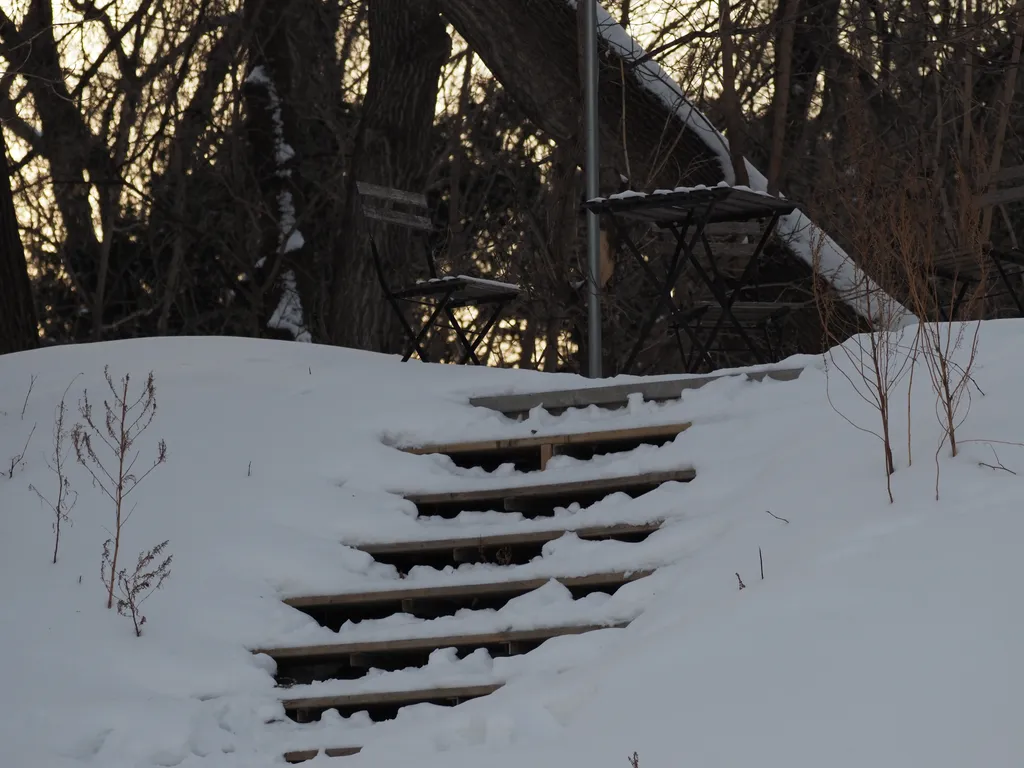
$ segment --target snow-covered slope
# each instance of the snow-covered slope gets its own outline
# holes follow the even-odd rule
[[[1013,406],[1024,383],[1024,322],[995,322],[983,327],[975,395],[962,437],[961,457],[940,456],[941,500],[934,501],[936,423],[926,374],[914,376],[913,467],[907,465],[905,408],[896,409],[896,505],[887,504],[879,445],[845,421],[872,428],[876,416],[834,371],[827,387],[822,360],[800,359],[806,370],[796,382],[720,380],[666,405],[635,403],[626,411],[536,414],[522,424],[466,404],[469,395],[582,386],[576,377],[425,365],[320,346],[237,339],[162,339],[60,348],[0,357],[0,675],[0,763],[4,768],[197,766],[251,768],[280,764],[282,751],[305,746],[363,744],[362,755],[312,763],[351,766],[620,766],[635,749],[644,766],[947,766],[1024,764],[1022,632],[1018,543],[1024,536],[1024,447],[1024,417]],[[434,537],[454,523],[416,520],[413,507],[395,494],[521,481],[511,470],[496,480],[438,457],[403,454],[388,444],[685,421],[695,424],[671,443],[582,462],[560,456],[546,470],[559,480],[694,465],[696,481],[665,486],[636,501],[616,495],[590,508],[559,513],[564,525],[668,518],[667,526],[638,545],[559,538],[536,561],[512,569],[472,564],[447,573],[415,568],[402,585],[457,582],[658,566],[656,573],[609,596],[577,599],[554,583],[476,621],[499,627],[549,623],[556,618],[605,621],[636,617],[629,627],[555,639],[527,656],[492,660],[482,651],[462,660],[440,651],[416,675],[425,683],[509,681],[498,693],[451,709],[422,705],[404,709],[396,721],[373,725],[361,714],[302,726],[282,720],[269,661],[247,650],[337,637],[279,601],[287,595],[395,587],[399,574],[340,542]],[[78,464],[69,473],[79,498],[52,565],[52,516],[28,485],[52,497],[56,482],[46,465],[55,407],[68,384],[72,423],[83,387],[95,403],[106,395],[103,366],[114,375],[155,373],[159,411],[137,444],[143,465],[165,438],[169,457],[133,493],[121,561],[167,538],[173,558],[171,578],[143,606],[149,621],[136,639],[130,620],[106,610],[99,575],[103,543],[114,520],[110,504]],[[503,530],[515,517],[481,511],[454,522],[465,533]],[[375,637],[389,627],[369,621],[342,629],[352,637]],[[406,616],[405,632],[433,634],[439,625]],[[365,689],[390,685],[384,672],[355,683]],[[21,452],[31,432],[24,462],[7,478],[8,458]]]

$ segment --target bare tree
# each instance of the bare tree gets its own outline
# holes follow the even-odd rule
[[[2,125],[0,125],[0,160],[3,164],[3,179],[0,183],[0,354],[19,351],[36,347],[39,339],[38,326],[24,250],[22,246],[12,193],[7,155],[7,148]]]

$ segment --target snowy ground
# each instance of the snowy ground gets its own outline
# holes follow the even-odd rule
[[[628,411],[600,414],[591,408],[517,423],[466,404],[469,395],[581,386],[578,377],[425,365],[314,345],[235,339],[165,339],[78,346],[0,357],[0,659],[0,764],[3,768],[191,766],[249,768],[279,764],[282,751],[304,747],[364,744],[362,756],[313,762],[351,768],[565,765],[622,767],[635,749],[645,768],[668,766],[796,768],[1024,766],[1024,666],[1018,657],[1024,617],[1018,561],[1024,530],[1024,447],[1024,415],[1017,406],[1024,382],[1024,322],[985,324],[971,410],[960,431],[965,443],[960,458],[941,455],[941,500],[934,501],[936,424],[927,374],[914,376],[913,467],[907,467],[905,389],[897,393],[895,505],[888,505],[878,441],[847,423],[873,428],[877,417],[834,371],[827,387],[822,360],[803,357],[804,373],[793,382],[720,380],[664,406],[635,402]],[[671,444],[582,462],[560,456],[548,468],[552,481],[695,466],[695,482],[669,485],[635,501],[623,496],[558,514],[559,526],[668,519],[668,525],[641,544],[583,541],[571,535],[550,543],[536,561],[513,569],[471,564],[450,572],[416,568],[400,586],[446,584],[651,567],[658,572],[606,596],[575,600],[555,582],[496,611],[427,621],[406,616],[346,626],[336,635],[279,602],[282,596],[398,587],[397,572],[342,544],[553,526],[482,510],[453,521],[418,522],[413,508],[394,493],[525,482],[518,473],[461,470],[442,457],[405,455],[388,445],[683,421],[695,424]],[[55,406],[68,384],[72,423],[83,388],[102,399],[104,365],[139,382],[155,371],[159,411],[138,445],[145,461],[164,437],[169,458],[134,492],[122,558],[169,538],[173,575],[145,605],[145,634],[136,639],[129,620],[105,610],[99,562],[113,512],[79,465],[70,470],[79,498],[53,566],[51,516],[28,486],[53,496],[55,481],[46,466]],[[361,715],[301,726],[282,720],[268,658],[250,655],[248,648],[581,622],[611,623],[636,617],[629,627],[555,639],[528,656],[494,660],[481,651],[463,660],[439,650],[424,669],[319,685],[318,691],[382,690],[421,684],[508,682],[501,691],[453,710],[425,705],[407,708],[395,722],[373,725]],[[9,457],[20,453],[35,424],[24,462],[8,478]],[[38,377],[21,416],[31,376]]]

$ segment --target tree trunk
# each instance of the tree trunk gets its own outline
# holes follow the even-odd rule
[[[771,151],[768,176],[768,192],[774,195],[778,194],[782,175],[782,166],[784,158],[784,144],[789,97],[791,85],[792,60],[795,20],[799,5],[799,0],[782,0],[782,27],[776,52],[775,81],[773,99],[773,121]]]
[[[433,127],[440,72],[450,52],[451,41],[435,5],[427,0],[411,3],[407,0],[373,0],[369,7],[370,56],[367,91],[351,157],[346,187],[347,195],[343,230],[348,233],[335,258],[331,296],[330,342],[337,344],[388,352],[397,352],[402,342],[401,329],[374,276],[369,247],[367,223],[361,215],[355,184],[359,181],[416,192],[423,191],[432,157]],[[416,267],[425,264],[422,249],[409,232],[393,224],[374,227],[374,234],[389,278],[398,282]]]
[[[3,180],[0,184],[0,355],[35,348],[38,344],[37,323],[28,271],[13,202],[12,185],[7,158],[7,150],[3,131],[0,127],[0,160],[3,164]]]
[[[256,288],[257,309],[262,309],[261,323],[288,338],[298,338],[309,330],[295,271],[309,260],[301,225],[306,221],[304,200],[296,171],[296,155],[304,149],[295,140],[295,101],[292,90],[301,49],[300,38],[309,18],[304,0],[248,0],[245,6],[245,25],[252,35],[249,47],[249,73],[245,87],[247,107],[246,132],[261,199],[260,218],[261,247],[252,267],[260,270],[262,285]],[[262,307],[258,307],[261,296],[271,299]]]
[[[744,124],[741,104],[736,88],[732,21],[730,15],[729,0],[719,0],[720,12],[720,29],[722,52],[723,101],[725,109],[725,119],[727,127],[731,160],[736,184],[744,186],[750,185],[744,158]]]

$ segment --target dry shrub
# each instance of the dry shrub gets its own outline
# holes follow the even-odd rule
[[[53,525],[54,543],[52,562],[57,562],[62,522],[71,525],[70,513],[76,504],[78,495],[72,488],[67,472],[67,462],[70,451],[70,430],[66,427],[65,418],[67,411],[66,401],[67,393],[74,382],[73,378],[63,393],[61,401],[55,410],[53,433],[53,452],[47,461],[47,465],[56,478],[56,494],[53,501],[42,494],[35,486],[30,484],[29,488],[50,508],[55,517]]]
[[[855,142],[844,171],[832,173],[834,209],[814,212],[827,230],[840,235],[848,256],[862,269],[857,280],[840,293],[831,287],[828,265],[823,263],[824,234],[812,244],[815,299],[825,337],[827,383],[834,372],[842,376],[859,397],[878,413],[877,426],[869,427],[859,424],[838,409],[829,394],[829,401],[835,411],[854,427],[878,438],[882,446],[888,498],[893,501],[891,477],[895,470],[891,423],[894,389],[913,367],[917,327],[908,321],[907,309],[892,298],[906,281],[902,261],[897,254],[897,244],[885,224],[893,219],[893,199],[885,193],[890,184],[891,173],[869,141]],[[860,306],[862,316],[857,316],[844,305]]]
[[[973,203],[972,187],[966,183],[959,184],[956,219],[947,211],[944,222],[938,212],[945,206],[942,188],[935,179],[907,178],[899,196],[900,208],[893,222],[893,230],[899,246],[898,253],[908,277],[908,303],[919,318],[920,352],[936,396],[936,414],[942,429],[942,436],[935,452],[936,467],[935,494],[939,495],[939,456],[948,442],[952,457],[958,456],[957,431],[969,414],[971,373],[977,356],[980,326],[989,285],[989,262],[983,242],[980,213]],[[969,180],[969,169],[958,167],[957,178]],[[940,280],[948,283],[948,291],[939,291]],[[963,350],[963,363],[955,360]]]
[[[135,466],[141,454],[133,449],[136,441],[151,424],[156,412],[156,402],[154,376],[151,372],[138,396],[131,400],[129,396],[130,375],[126,374],[116,385],[107,366],[103,371],[112,399],[103,401],[104,415],[102,428],[98,424],[86,390],[78,407],[84,423],[76,424],[72,432],[72,439],[77,459],[89,472],[95,485],[110,499],[114,506],[115,522],[112,537],[105,542],[101,573],[104,584],[107,588],[107,609],[112,608],[118,579],[117,563],[120,550],[122,528],[134,509],[125,511],[125,500],[155,468],[166,461],[167,450],[165,440],[158,440],[155,458],[141,474],[136,474]],[[105,446],[105,456],[99,455]]]

